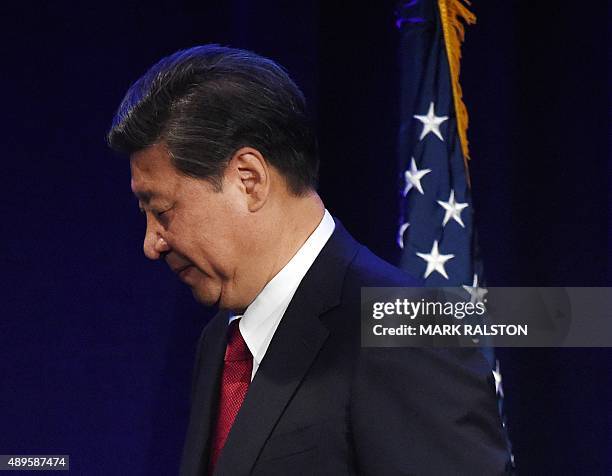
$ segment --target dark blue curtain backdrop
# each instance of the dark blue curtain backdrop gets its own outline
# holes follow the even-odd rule
[[[347,3],[318,1],[134,2],[39,2],[4,5],[0,28],[2,55],[2,197],[0,201],[2,240],[0,327],[0,453],[69,453],[74,474],[176,474],[188,411],[188,397],[195,342],[210,313],[196,304],[163,263],[147,262],[141,251],[144,222],[130,193],[128,161],[105,150],[104,137],[115,108],[129,84],[159,57],[195,44],[214,42],[252,49],[286,65],[309,98],[320,138],[322,160],[320,192],[328,207],[360,240],[389,261],[396,259],[398,77],[398,33],[394,27],[394,1]],[[466,102],[471,113],[472,175],[480,241],[491,285],[612,285],[611,222],[608,13],[597,2],[524,2],[474,2],[479,23],[467,32],[462,75]],[[610,474],[612,470],[612,352],[608,349],[500,349],[509,428],[522,474]]]

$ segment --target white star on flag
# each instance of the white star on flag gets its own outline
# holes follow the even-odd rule
[[[446,202],[438,200],[437,203],[441,206],[446,210],[443,222],[444,227],[451,218],[465,228],[465,226],[461,218],[461,211],[467,207],[468,207],[468,203],[460,203],[455,201],[454,190],[451,189],[450,195],[448,201]]]
[[[495,385],[496,395],[498,395],[503,398],[504,394],[502,384],[502,376],[500,370],[499,364],[499,360],[496,360],[496,366],[495,370],[491,370],[495,381]]]
[[[425,194],[420,181],[427,174],[431,172],[431,169],[424,169],[418,170],[416,164],[414,157],[412,157],[410,166],[410,170],[404,171],[405,182],[405,186],[403,194],[405,196],[407,195],[409,190],[414,186],[421,194]]]
[[[433,132],[440,140],[444,140],[441,133],[439,128],[442,123],[448,119],[448,116],[436,116],[434,112],[434,104],[435,103],[431,102],[427,115],[414,115],[413,117],[417,119],[423,123],[423,129],[420,136],[419,140],[422,140],[429,132]]]
[[[471,297],[470,301],[472,304],[477,303],[483,302],[485,296],[488,292],[488,290],[484,288],[478,286],[478,278],[477,274],[474,274],[472,286],[466,285],[461,286],[469,293]]]
[[[400,248],[403,249],[404,247],[404,236],[403,236],[406,229],[408,228],[409,224],[407,221],[400,226],[398,231],[397,242]]]
[[[438,246],[438,241],[436,240],[433,244],[430,254],[420,253],[416,253],[420,258],[424,259],[427,263],[427,267],[424,276],[425,279],[435,270],[447,279],[449,279],[444,266],[445,262],[455,257],[453,254],[443,255],[439,253]]]

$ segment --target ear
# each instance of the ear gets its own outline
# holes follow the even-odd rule
[[[229,165],[235,173],[238,183],[246,198],[249,211],[256,211],[262,207],[268,198],[270,191],[271,179],[270,166],[259,151],[250,147],[243,147],[236,151],[230,161]]]

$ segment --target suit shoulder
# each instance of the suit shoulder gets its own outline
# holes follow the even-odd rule
[[[351,285],[379,287],[418,287],[423,286],[423,281],[396,267],[385,261],[373,253],[366,246],[360,246],[358,251],[348,268],[346,278],[347,284]]]

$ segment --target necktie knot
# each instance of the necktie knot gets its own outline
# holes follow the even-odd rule
[[[239,361],[250,360],[252,359],[252,355],[240,331],[239,324],[240,319],[235,319],[230,323],[228,331],[228,340],[224,361]]]

